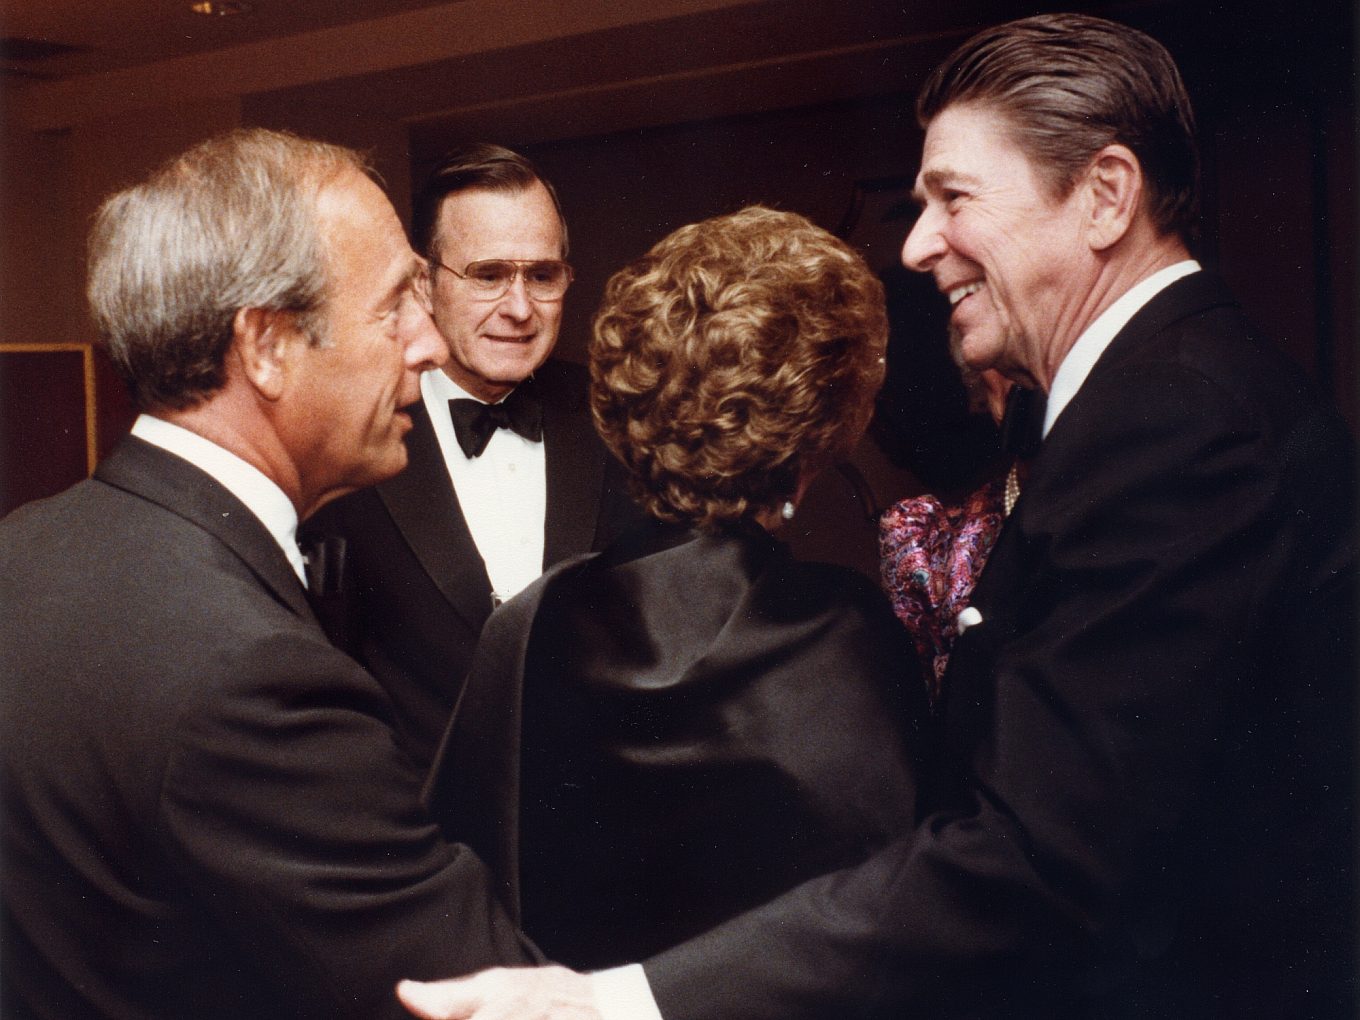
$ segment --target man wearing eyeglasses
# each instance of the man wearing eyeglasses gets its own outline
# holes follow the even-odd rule
[[[435,169],[414,201],[413,244],[428,260],[434,319],[451,355],[445,366],[422,375],[422,402],[413,408],[409,468],[397,478],[328,506],[309,529],[335,555],[335,538],[344,540],[344,576],[331,582],[342,590],[332,598],[332,631],[379,678],[395,702],[401,738],[420,766],[430,764],[460,690],[481,627],[495,606],[516,594],[561,558],[595,549],[613,536],[632,513],[623,477],[596,437],[589,415],[586,371],[581,366],[549,358],[558,338],[565,295],[572,280],[566,226],[555,191],[526,158],[499,146],[479,142],[456,149]]]

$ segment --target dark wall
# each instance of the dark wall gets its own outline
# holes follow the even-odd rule
[[[921,136],[900,97],[885,97],[871,101],[830,105],[632,131],[541,145],[519,146],[557,186],[571,229],[571,259],[578,272],[564,315],[562,353],[580,360],[584,355],[584,333],[607,276],[679,226],[758,202],[800,212],[826,228],[835,230],[849,207],[859,179],[904,173]],[[440,154],[436,150],[413,153],[417,180]],[[875,266],[891,266],[898,254],[894,247],[866,253]]]
[[[0,517],[28,501],[53,495],[85,477],[94,462],[104,457],[135,418],[128,397],[103,352],[89,344],[57,344],[41,345],[0,344]]]
[[[859,247],[876,271],[894,273],[907,223],[899,218],[885,223],[882,216],[899,204],[911,181],[904,175],[920,145],[920,135],[904,96],[885,96],[870,101],[848,102],[640,131],[530,148],[526,151],[558,185],[572,226],[573,263],[580,267],[580,278],[569,299],[562,343],[563,354],[583,361],[590,315],[598,304],[607,276],[681,225],[759,202],[800,213],[829,230],[842,232]],[[871,573],[876,570],[876,513],[894,500],[921,488],[914,462],[890,460],[882,448],[866,441],[852,460],[853,474],[829,472],[817,480],[785,534],[805,557],[849,563]],[[910,364],[914,390],[954,397],[952,407],[939,409],[952,421],[963,426],[963,396],[932,330],[917,329],[910,318],[900,321],[895,334],[913,347],[929,346],[938,357],[905,360],[894,357],[894,363]],[[934,302],[933,288],[926,286],[924,298]]]
[[[892,51],[894,90],[865,98],[545,142],[507,136],[490,138],[528,152],[559,186],[571,225],[578,280],[568,296],[561,353],[583,360],[589,319],[609,274],[684,223],[760,202],[803,213],[829,229],[842,231],[886,277],[895,319],[889,381],[880,404],[879,443],[865,442],[853,462],[867,484],[829,473],[810,495],[791,530],[807,553],[874,568],[872,511],[923,487],[946,491],[968,485],[990,453],[988,423],[965,415],[961,391],[944,355],[943,302],[926,281],[897,267],[897,250],[911,223],[902,203],[919,156],[920,136],[909,109],[924,72],[963,37],[958,34],[926,34],[916,47]],[[1223,271],[1254,319],[1318,380],[1324,392],[1356,423],[1357,263],[1355,21],[1349,0],[1306,0],[1300,3],[1162,3],[1153,1],[1108,11],[1152,32],[1167,44],[1181,65],[1199,115],[1205,183],[1204,260]],[[42,446],[9,437],[0,474],[13,478],[27,457],[44,470],[8,492],[44,494],[77,479],[48,477]],[[101,451],[126,427],[131,415],[120,388],[101,370],[97,387]],[[409,129],[412,178],[418,180],[449,144],[465,140],[453,126],[442,136],[425,123]],[[335,123],[347,123],[346,111],[336,109]]]
[[[557,185],[567,209],[578,281],[568,297],[560,353],[582,361],[589,319],[609,274],[681,224],[760,202],[802,213],[828,229],[843,230],[885,277],[895,310],[889,383],[881,400],[877,443],[866,443],[853,462],[868,483],[867,507],[855,503],[850,483],[835,474],[822,480],[791,529],[802,551],[874,569],[874,532],[869,513],[923,487],[945,491],[969,485],[994,451],[988,422],[966,416],[961,390],[944,356],[944,303],[929,284],[897,266],[898,248],[912,221],[903,203],[918,162],[921,136],[909,111],[920,73],[904,68],[904,91],[873,98],[521,147]],[[1142,24],[1167,44],[1181,65],[1198,114],[1204,166],[1203,262],[1223,272],[1256,322],[1316,378],[1323,392],[1356,423],[1356,124],[1350,17],[1345,4],[1323,3],[1277,15],[1234,5],[1230,10],[1187,8],[1182,17]],[[439,156],[437,141],[422,133],[423,151],[412,152],[416,178]]]

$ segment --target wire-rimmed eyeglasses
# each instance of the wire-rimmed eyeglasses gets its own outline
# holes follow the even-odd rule
[[[536,300],[553,301],[562,299],[573,278],[573,269],[568,263],[558,260],[518,260],[496,259],[479,260],[468,263],[463,273],[433,258],[429,258],[430,265],[440,268],[469,283],[478,299],[489,300],[500,298],[511,288],[517,275],[522,277],[528,296]]]

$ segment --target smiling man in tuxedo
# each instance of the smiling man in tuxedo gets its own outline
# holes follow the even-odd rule
[[[408,442],[411,464],[399,477],[335,503],[308,527],[330,550],[343,541],[344,564],[333,631],[389,690],[405,746],[419,764],[428,767],[447,724],[482,626],[494,607],[534,581],[547,565],[606,543],[633,514],[623,474],[597,438],[589,414],[585,369],[550,356],[557,342],[566,292],[572,280],[566,225],[555,190],[526,158],[499,146],[477,142],[454,151],[436,168],[415,200],[412,231],[415,245],[428,259],[433,316],[450,355],[443,369],[425,372]]]
[[[423,1017],[662,1017],[666,1020],[802,1020],[851,1017],[1353,1017],[1355,1008],[1354,779],[1356,576],[1354,440],[1293,364],[1257,335],[1223,284],[1190,256],[1197,206],[1197,162],[1190,107],[1176,67],[1162,45],[1129,27],[1081,15],[1050,14],[993,27],[968,40],[928,78],[917,108],[926,136],[916,191],[922,212],[903,248],[907,267],[931,274],[950,303],[953,351],[969,370],[995,369],[1044,400],[1037,451],[1018,475],[1019,495],[980,577],[942,682],[942,757],[922,787],[925,809],[914,832],[856,868],[826,876],[636,967],[584,977],[563,970],[491,971],[462,981],[401,987],[404,999]]]

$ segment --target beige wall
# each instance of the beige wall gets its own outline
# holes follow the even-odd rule
[[[111,193],[146,176],[151,169],[197,141],[240,124],[239,102],[233,98],[114,115],[37,133],[7,120],[0,132],[0,340],[18,375],[0,385],[9,386],[30,375],[12,359],[46,357],[38,352],[13,351],[12,345],[33,348],[54,344],[90,344],[94,338],[84,301],[85,245],[89,224],[102,201]],[[97,347],[91,352],[90,375],[58,373],[46,381],[52,392],[38,396],[37,408],[73,408],[70,423],[52,431],[42,445],[33,445],[29,421],[12,420],[34,395],[25,389],[4,417],[4,434],[0,436],[0,514],[25,500],[51,494],[77,478],[54,475],[50,467],[65,454],[91,449],[102,457],[131,423],[133,411],[121,385]],[[72,462],[85,466],[89,461],[83,455]]]
[[[570,89],[517,99],[523,117],[508,117],[500,104],[474,103],[464,112],[408,121],[380,114],[382,88],[340,77],[321,88],[260,88],[245,98],[202,99],[157,107],[93,118],[82,110],[99,106],[89,95],[51,123],[66,125],[38,135],[5,125],[0,147],[0,343],[88,340],[82,293],[84,230],[101,197],[202,137],[242,123],[283,128],[371,151],[401,214],[407,216],[411,188],[448,144],[477,136],[529,151],[559,186],[571,224],[578,281],[569,297],[561,353],[580,361],[589,319],[608,274],[680,224],[759,201],[804,213],[829,229],[839,226],[859,183],[913,174],[921,140],[910,113],[910,97],[937,41],[872,61],[889,65],[891,85],[874,78],[872,97],[781,108],[747,96],[751,113],[716,118],[702,89],[658,77],[645,94],[675,88],[675,103],[627,110],[628,131],[618,128],[620,98],[609,92]],[[1201,40],[1183,45],[1188,84],[1196,99],[1206,155],[1207,251],[1262,328],[1322,382],[1355,423],[1357,320],[1355,98],[1334,71],[1317,70],[1302,51],[1284,50],[1274,64],[1242,76],[1237,51]],[[939,298],[896,272],[906,308],[921,311],[894,334],[912,378],[938,379],[920,368],[943,347],[941,325],[927,314]],[[862,225],[855,237],[876,269],[889,270],[908,222]],[[914,479],[885,467],[876,450],[865,465],[879,504],[901,495]],[[943,382],[902,391],[901,406],[939,422],[935,401]],[[500,49],[450,64],[468,75],[511,59]],[[311,56],[318,73],[354,69],[317,56],[344,48],[334,41]],[[751,72],[772,88],[793,73],[781,65]],[[457,96],[449,81],[430,71],[428,94]],[[1167,39],[1196,39],[1177,25],[1159,26]],[[966,431],[952,422],[938,432],[951,445]],[[123,112],[130,104],[123,90],[104,108]],[[890,203],[880,194],[865,215],[878,217]],[[239,85],[235,77],[207,76],[220,89]],[[516,53],[517,66],[538,67],[527,53]],[[868,559],[869,528],[855,557]],[[1257,42],[1256,56],[1273,50]]]
[[[404,222],[408,219],[410,207],[410,158],[406,125],[396,120],[375,118],[357,114],[350,108],[319,103],[296,104],[273,95],[244,97],[242,101],[242,123],[248,126],[284,130],[306,137],[312,137],[353,148],[366,154],[382,177],[385,189]]]
[[[0,126],[0,269],[0,343],[69,341],[81,338],[81,315],[73,297],[79,293],[80,264],[72,255],[73,215],[69,198],[71,163],[68,133],[29,133],[8,122]]]
[[[91,339],[83,298],[84,248],[88,224],[106,195],[145,176],[150,170],[193,143],[241,123],[238,99],[220,100],[123,114],[48,132],[31,132],[11,122],[5,124],[0,141],[4,153],[3,184],[0,206],[0,341],[29,343],[85,341]]]

